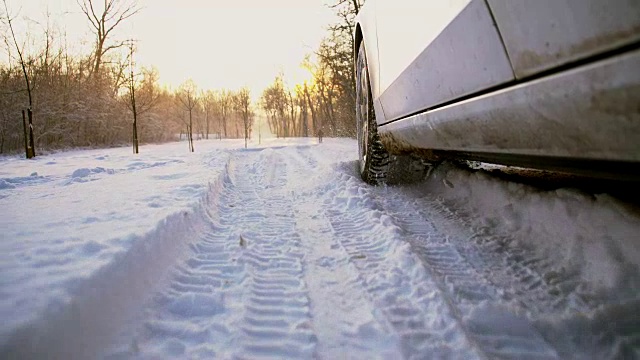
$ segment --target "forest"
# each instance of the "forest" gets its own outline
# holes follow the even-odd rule
[[[290,84],[282,73],[274,75],[274,82],[256,97],[260,100],[253,103],[249,89],[201,89],[190,79],[174,90],[159,85],[159,71],[153,67],[138,67],[135,63],[136,41],[114,37],[114,30],[132,20],[144,9],[134,0],[107,0],[98,8],[96,0],[77,0],[78,9],[86,16],[86,26],[93,32],[92,49],[83,55],[75,55],[69,50],[64,31],[47,22],[42,25],[42,34],[28,34],[26,41],[18,41],[14,30],[17,22],[26,21],[25,14],[12,13],[13,0],[3,0],[0,9],[0,36],[9,60],[0,64],[0,154],[27,152],[32,145],[37,152],[80,147],[101,147],[131,145],[138,152],[138,143],[156,143],[176,140],[185,136],[189,140],[207,138],[240,138],[252,136],[252,128],[257,116],[266,116],[271,132],[279,137],[336,136],[355,136],[355,122],[353,118],[355,99],[352,53],[354,18],[363,0],[336,0],[326,5],[336,13],[336,21],[326,28],[326,36],[316,50],[300,61],[302,65],[311,75],[311,79],[301,84]],[[189,149],[195,151],[192,140]]]

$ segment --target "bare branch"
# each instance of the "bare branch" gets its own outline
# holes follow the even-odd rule
[[[99,21],[93,10],[93,6],[91,4],[91,10],[89,10],[86,0],[81,3],[80,0],[76,1],[80,8],[87,18],[92,26],[98,31],[100,30],[99,27]]]
[[[104,32],[105,37],[116,27],[123,21],[137,14],[141,9],[139,8],[134,9],[132,8],[128,8],[119,16],[118,20]]]
[[[123,47],[127,45],[126,41],[123,41],[117,44],[108,46],[104,48],[103,47],[102,53],[103,55],[110,50],[111,50]]]
[[[110,51],[124,45],[120,43],[113,45],[105,45],[112,31],[124,21],[136,14],[142,9],[137,6],[136,0],[122,2],[118,0],[105,0],[102,12],[98,13],[93,3],[95,0],[76,0],[81,9],[95,30],[96,40],[96,47],[94,53],[95,58],[93,59],[94,65],[91,73],[95,73],[99,72],[102,62],[102,58]]]
[[[22,50],[21,50],[16,38],[12,23],[12,19],[9,14],[8,6],[6,0],[3,0],[5,11],[5,17],[8,23],[9,28],[14,41],[15,46],[18,53],[20,62],[23,72],[26,84],[29,97],[29,108],[32,108],[33,104],[32,98],[30,80],[26,68],[26,66],[23,55]]]

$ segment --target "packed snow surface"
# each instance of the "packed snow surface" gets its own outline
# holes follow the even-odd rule
[[[271,139],[244,149],[242,141],[197,141],[195,153],[188,153],[186,143],[144,146],[136,156],[127,148],[63,152],[27,160],[11,157],[0,159],[0,358],[116,359],[233,358],[415,359],[532,358],[638,358],[640,354],[640,220],[637,209],[605,194],[588,194],[572,189],[545,191],[443,163],[421,183],[391,187],[371,187],[361,182],[356,171],[357,146],[354,140]]]

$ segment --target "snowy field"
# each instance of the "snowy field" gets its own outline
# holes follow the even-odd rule
[[[314,139],[267,140],[244,149],[242,141],[196,141],[196,153],[187,153],[187,143],[143,146],[138,156],[128,148],[64,152],[42,156],[29,161],[13,157],[0,158],[0,358],[105,359],[243,358],[406,359],[455,358],[607,359],[640,358],[640,219],[637,209],[606,195],[585,194],[571,189],[544,191],[443,164],[419,185],[374,188],[362,183],[356,173],[357,144],[350,139],[327,139],[321,145]]]

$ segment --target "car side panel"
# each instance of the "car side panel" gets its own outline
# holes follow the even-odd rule
[[[537,79],[422,113],[390,123],[379,128],[381,138],[388,151],[398,153],[421,151],[422,149],[522,156],[560,157],[574,159],[640,162],[640,49]]]
[[[377,35],[380,52],[379,59],[382,66],[380,76],[380,89],[383,93],[388,87],[423,51],[472,0],[440,0],[436,1],[414,0],[378,0],[376,5],[377,25]]]
[[[595,54],[620,47],[640,40],[640,1],[635,0],[487,0],[505,44],[516,75],[520,79],[574,61],[586,58]]]
[[[378,118],[378,123],[382,124],[467,95],[509,82],[515,79],[512,69],[505,50],[486,4],[485,0],[473,0],[466,3],[460,1],[428,2],[421,9],[403,8],[396,4],[398,12],[408,11],[412,13],[410,20],[393,28],[390,22],[383,22],[381,18],[388,18],[390,10],[380,6],[383,2],[387,5],[395,2],[381,0],[378,4],[378,39],[380,66],[380,88],[382,92],[380,100],[384,113],[384,119]],[[410,35],[409,50],[401,50],[405,45],[405,34],[422,33],[421,37]],[[419,48],[412,42],[422,40],[422,49],[414,56],[413,52]],[[445,3],[451,8],[436,9]],[[447,24],[443,24],[442,14],[446,14]]]

